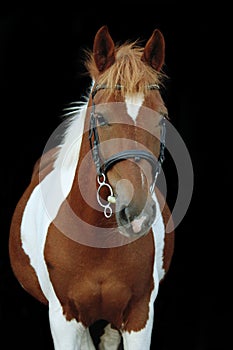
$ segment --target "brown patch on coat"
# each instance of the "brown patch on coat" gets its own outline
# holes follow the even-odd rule
[[[35,164],[30,184],[22,196],[17,205],[14,212],[11,223],[9,239],[9,251],[10,263],[14,274],[24,289],[30,294],[38,300],[43,303],[47,305],[48,302],[42,291],[35,271],[33,267],[31,266],[29,257],[24,251],[22,247],[21,236],[20,232],[22,219],[24,210],[32,192],[39,182],[41,180],[47,175],[51,172],[53,165],[54,159],[57,149],[52,149],[47,153],[42,156]]]
[[[166,272],[168,272],[172,259],[174,251],[174,247],[175,235],[174,226],[171,214],[171,212],[164,197],[157,187],[156,186],[155,190],[162,214],[163,219],[165,227],[165,243],[164,248],[163,263],[163,267],[165,271],[165,275],[164,278],[166,276]]]
[[[51,223],[48,233],[45,248],[45,257],[49,272],[50,278],[52,282],[56,293],[63,307],[64,313],[69,321],[74,318],[78,321],[82,322],[85,326],[89,326],[99,319],[104,319],[112,324],[116,328],[130,331],[144,328],[148,317],[150,296],[154,286],[153,279],[154,246],[153,237],[151,232],[147,235],[127,245],[113,248],[96,248],[82,245],[70,239],[58,231],[59,230]]]

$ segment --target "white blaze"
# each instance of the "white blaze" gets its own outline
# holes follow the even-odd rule
[[[133,120],[135,123],[139,112],[140,107],[141,107],[144,100],[144,96],[142,93],[139,93],[131,95],[126,95],[125,99],[127,111],[129,115]]]
[[[141,93],[138,93],[134,94],[126,95],[125,100],[127,111],[128,115],[131,117],[135,124],[140,109],[143,103],[144,99],[144,95]],[[144,183],[144,176],[142,170],[141,172],[142,186]]]

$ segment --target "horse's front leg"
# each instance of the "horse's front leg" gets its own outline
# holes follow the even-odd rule
[[[151,295],[149,305],[148,304],[148,298],[147,301],[147,305],[145,301],[134,305],[134,308],[129,316],[129,318],[126,326],[126,330],[122,331],[124,350],[151,350],[151,339],[153,326],[154,316],[154,301],[157,294],[158,288],[155,288]],[[149,308],[148,313],[148,319],[147,317],[142,324],[139,320],[142,320],[142,310],[145,310]],[[138,331],[134,331],[131,329],[135,329],[135,324]],[[128,327],[129,331],[126,331]]]
[[[132,331],[131,332],[123,331],[122,334],[123,340],[124,350],[150,350],[151,348],[151,339],[153,324],[153,317],[150,317],[145,327],[141,330],[136,332]]]
[[[151,339],[153,323],[153,319],[149,319],[145,328],[137,332],[131,331],[132,332],[123,331],[122,334],[123,340],[124,350],[150,350],[151,348]]]
[[[49,310],[49,315],[50,327],[55,350],[95,350],[88,328],[86,328],[80,323],[75,320],[68,321],[65,317],[61,305],[50,305]]]

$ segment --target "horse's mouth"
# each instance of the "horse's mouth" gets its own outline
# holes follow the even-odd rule
[[[120,223],[118,226],[119,233],[126,237],[131,238],[138,238],[146,235],[150,230],[155,218],[155,215],[149,217],[143,214],[141,215],[130,222],[125,224]]]

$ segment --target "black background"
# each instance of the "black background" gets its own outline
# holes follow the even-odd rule
[[[156,350],[176,349],[183,350],[222,350],[230,348],[232,307],[230,287],[232,256],[232,204],[230,200],[232,195],[229,147],[227,147],[230,114],[226,112],[226,86],[220,80],[229,73],[226,63],[230,41],[225,41],[228,10],[223,2],[217,6],[194,2],[183,3],[168,1],[144,1],[140,4],[128,3],[127,10],[125,2],[107,3],[101,2],[71,5],[67,2],[54,6],[7,6],[0,11],[0,83],[1,167],[1,220],[2,228],[0,238],[0,319],[1,341],[5,349],[19,348],[53,350],[46,308],[22,290],[12,273],[8,257],[8,240],[10,220],[16,204],[29,182],[33,165],[41,153],[50,135],[61,122],[62,109],[70,102],[80,100],[89,86],[91,80],[83,75],[82,48],[92,47],[94,36],[99,27],[106,24],[115,42],[140,38],[146,42],[156,27],[163,32],[166,42],[166,64],[164,70],[169,77],[163,96],[169,111],[171,121],[180,133],[190,153],[194,170],[194,190],[191,204],[185,217],[176,230],[176,248],[171,268],[160,290],[155,305],[155,317],[152,344]]]

